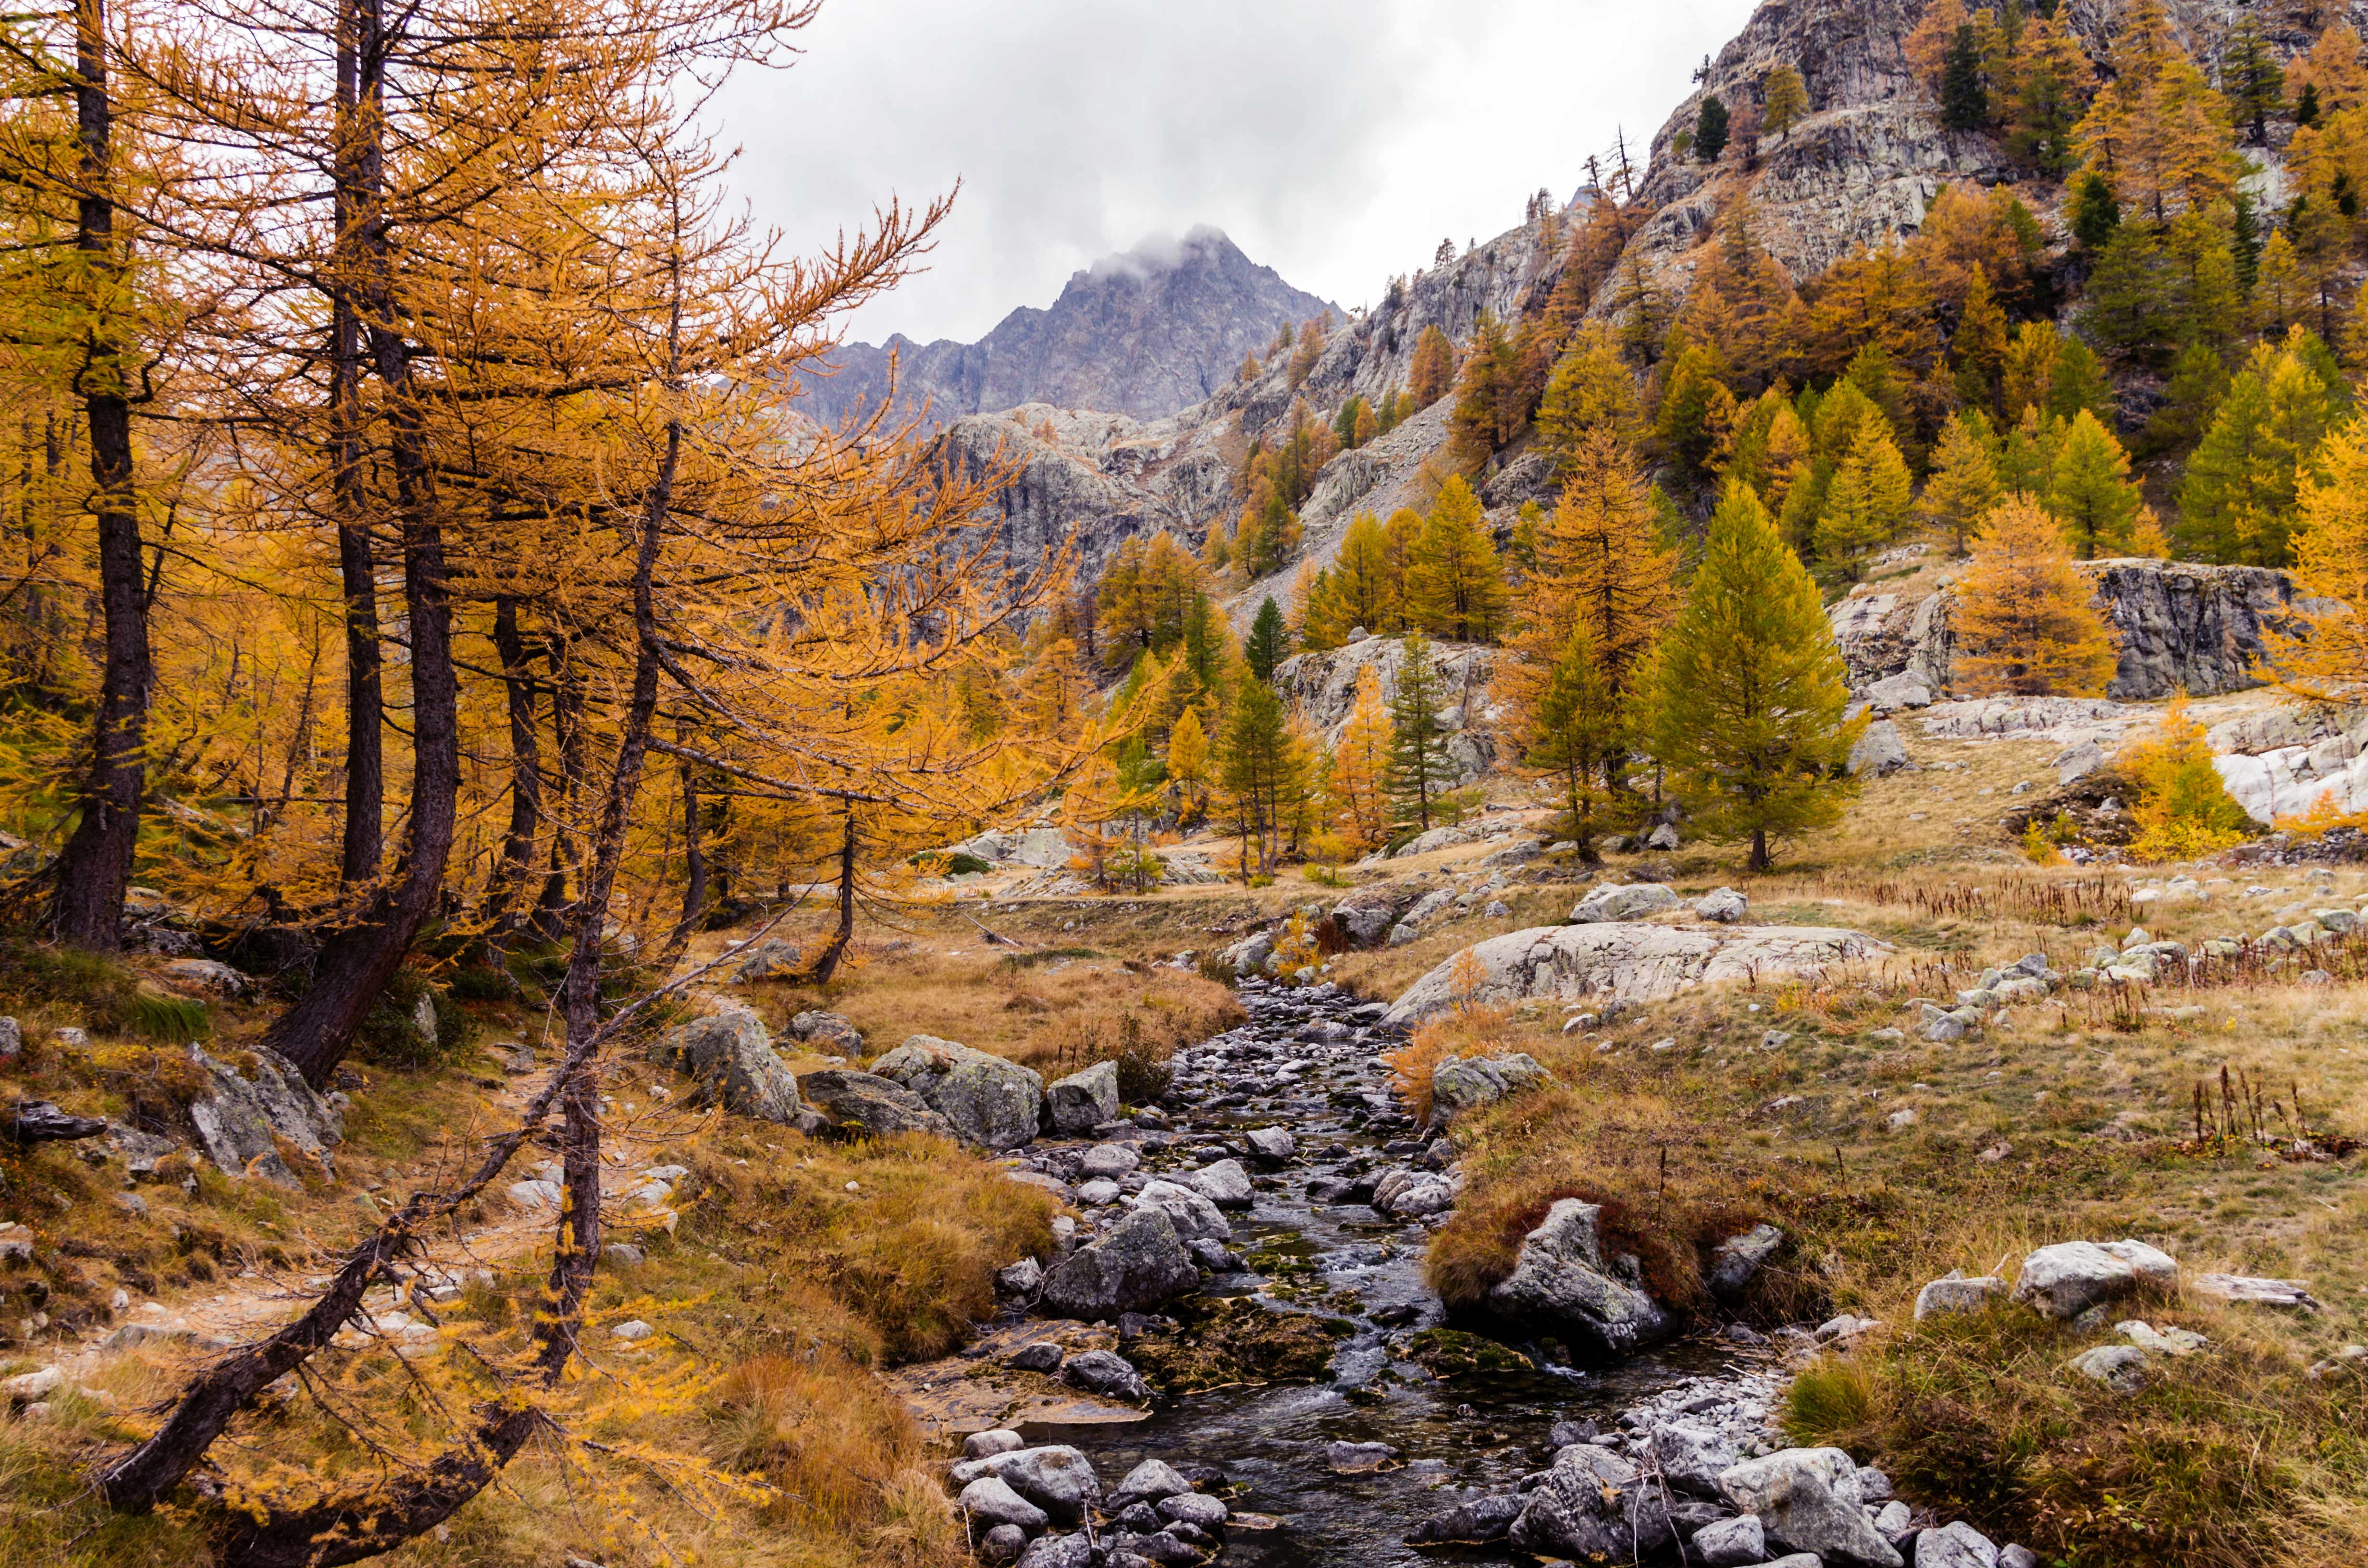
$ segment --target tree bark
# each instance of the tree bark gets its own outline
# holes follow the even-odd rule
[[[507,595],[496,599],[492,639],[503,667],[512,759],[510,819],[505,837],[501,865],[495,870],[488,914],[496,930],[509,928],[508,906],[530,874],[534,846],[541,817],[541,773],[533,678],[528,669],[525,645],[518,629],[517,599]]]
[[[97,523],[105,649],[92,766],[81,788],[81,815],[56,864],[50,926],[60,939],[104,951],[120,949],[122,908],[135,855],[144,789],[146,725],[152,671],[140,534],[136,512],[124,346],[110,339],[108,324],[120,282],[111,197],[112,107],[107,85],[104,0],[76,0],[76,98],[80,155],[76,245],[85,269],[85,286],[103,295],[92,302],[88,362],[79,377],[91,440],[92,508]]]
[[[350,890],[376,881],[382,864],[384,804],[382,665],[374,557],[368,530],[362,465],[364,335],[355,291],[369,269],[369,254],[379,246],[383,176],[381,107],[383,60],[376,0],[340,0],[336,21],[336,89],[333,196],[336,235],[331,267],[329,458],[344,608],[347,721],[340,880]]]
[[[856,921],[856,876],[858,836],[853,803],[847,801],[844,829],[838,858],[837,886],[837,925],[831,938],[818,955],[811,971],[814,983],[825,984],[832,979],[850,942]]]
[[[670,968],[685,950],[689,938],[709,908],[709,869],[703,841],[700,799],[694,763],[678,758],[685,837],[686,879],[680,915],[660,956],[660,971]],[[677,741],[688,744],[689,734],[678,728]]]

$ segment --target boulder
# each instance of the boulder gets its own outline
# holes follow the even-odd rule
[[[1467,949],[1480,965],[1483,976],[1474,999],[1479,1005],[1511,1004],[1533,998],[1561,1002],[1657,1000],[1702,984],[1754,982],[1765,985],[1778,976],[1809,976],[1890,951],[1886,943],[1838,928],[1748,926],[1680,927],[1626,922],[1608,922],[1528,928],[1489,938]],[[1398,998],[1383,1019],[1390,1027],[1408,1028],[1457,1006],[1462,997],[1455,970],[1461,954],[1429,971]]]
[[[1731,925],[1742,922],[1748,912],[1748,899],[1744,894],[1729,887],[1721,886],[1696,903],[1695,909],[1696,917],[1720,924]]]
[[[1916,674],[1904,672],[1871,683],[1864,691],[1865,700],[1876,710],[1884,712],[1929,707],[1932,703],[1933,694],[1929,685]]]
[[[1648,1483],[1633,1462],[1603,1448],[1580,1443],[1561,1449],[1540,1483],[1532,1489],[1508,1532],[1509,1544],[1517,1551],[1543,1557],[1565,1557],[1592,1562],[1626,1562],[1652,1556],[1670,1542],[1674,1535],[1662,1489]]]
[[[1045,1512],[1025,1499],[1002,1479],[987,1474],[971,1482],[958,1494],[957,1504],[976,1532],[983,1534],[997,1526],[1013,1526],[1024,1533],[1041,1532],[1051,1521]]]
[[[246,994],[250,983],[246,977],[227,964],[216,960],[199,958],[174,959],[162,965],[158,972],[164,980],[186,989],[207,991],[233,997]]]
[[[652,1049],[653,1060],[688,1073],[700,1082],[701,1097],[734,1114],[777,1123],[793,1122],[802,1108],[797,1082],[773,1050],[761,1019],[751,1010],[734,1006],[666,1032]]]
[[[957,1136],[952,1124],[905,1086],[871,1074],[850,1070],[825,1070],[807,1074],[798,1080],[798,1087],[831,1126],[873,1137],[907,1132],[924,1132],[952,1139]]]
[[[1510,1316],[1547,1321],[1598,1351],[1621,1355],[1664,1335],[1671,1326],[1668,1314],[1642,1289],[1611,1276],[1602,1256],[1596,1225],[1600,1207],[1572,1198],[1555,1201],[1540,1225],[1524,1237],[1512,1272],[1487,1292],[1491,1307]]]
[[[1697,1530],[1689,1544],[1691,1556],[1709,1568],[1739,1568],[1766,1562],[1768,1554],[1764,1530],[1757,1515],[1746,1514],[1709,1524]]]
[[[1880,778],[1908,767],[1912,765],[1896,723],[1886,719],[1871,722],[1853,744],[1846,762],[1847,772],[1853,776],[1868,774]]]
[[[1966,1522],[1957,1520],[1938,1528],[1924,1530],[1916,1537],[1914,1568],[1998,1568],[1998,1548]]]
[[[1122,1311],[1144,1311],[1198,1288],[1199,1274],[1170,1218],[1160,1209],[1148,1207],[1129,1213],[1091,1244],[1077,1250],[1049,1270],[1037,1305],[1047,1315],[1090,1320],[1113,1318]]]
[[[1141,1154],[1129,1144],[1106,1142],[1094,1145],[1086,1151],[1080,1160],[1080,1175],[1088,1178],[1120,1179],[1133,1174],[1141,1165]]]
[[[1713,1251],[1707,1282],[1714,1296],[1730,1301],[1740,1297],[1751,1279],[1782,1245],[1784,1233],[1771,1224],[1762,1223],[1720,1243]]]
[[[2008,1292],[2004,1280],[1991,1276],[1967,1278],[1956,1269],[1947,1276],[1930,1282],[1919,1290],[1915,1308],[1916,1321],[1953,1313],[1981,1312]]]
[[[1074,1136],[1090,1133],[1095,1127],[1118,1119],[1120,1106],[1117,1063],[1105,1060],[1053,1082],[1045,1089],[1047,1115],[1054,1132]]]
[[[1295,1139],[1290,1131],[1279,1127],[1251,1129],[1244,1134],[1244,1139],[1256,1157],[1264,1162],[1278,1164],[1292,1158],[1296,1151]]]
[[[2294,1311],[2317,1312],[2321,1304],[2308,1290],[2306,1282],[2209,1272],[2196,1277],[2187,1287],[2196,1294],[2232,1304],[2264,1306]]]
[[[1156,1179],[1146,1182],[1137,1198],[1139,1207],[1155,1209],[1166,1215],[1177,1236],[1184,1241],[1198,1238],[1219,1240],[1231,1238],[1232,1227],[1213,1203],[1201,1192],[1179,1183]]]
[[[1097,1349],[1086,1351],[1068,1358],[1061,1369],[1062,1378],[1075,1386],[1105,1397],[1138,1400],[1149,1398],[1149,1389],[1133,1364],[1111,1351]]]
[[[1650,1445],[1653,1457],[1667,1483],[1681,1491],[1708,1498],[1720,1496],[1719,1477],[1743,1457],[1735,1440],[1722,1429],[1703,1423],[1679,1420],[1660,1423],[1650,1429]]]
[[[1186,1175],[1184,1182],[1221,1209],[1247,1209],[1252,1206],[1254,1196],[1248,1174],[1236,1159],[1224,1159]]]
[[[284,1137],[307,1155],[322,1160],[328,1150],[342,1142],[342,1116],[336,1107],[312,1088],[293,1064],[268,1048],[254,1048],[256,1063],[252,1082],[193,1044],[188,1051],[210,1083],[211,1093],[189,1105],[189,1117],[208,1156],[229,1176],[257,1175],[284,1186],[299,1185],[279,1152],[274,1137]]]
[[[1147,1458],[1131,1470],[1109,1496],[1106,1506],[1112,1512],[1120,1511],[1135,1503],[1156,1504],[1167,1497],[1193,1492],[1192,1484],[1165,1460]]]
[[[1042,1536],[1030,1544],[1019,1560],[1018,1568],[1090,1568],[1096,1561],[1094,1544],[1086,1531],[1072,1534]]]
[[[1721,1473],[1720,1489],[1737,1511],[1758,1515],[1770,1545],[1784,1551],[1815,1553],[1822,1562],[1861,1568],[1905,1568],[1899,1553],[1876,1531],[1857,1500],[1851,1483],[1856,1469],[1844,1452],[1835,1449],[1795,1449],[1745,1460]]]
[[[2167,1291],[2178,1284],[2178,1263],[2164,1254],[2140,1242],[2123,1241],[2101,1245],[2087,1242],[2063,1243],[2037,1249],[2025,1258],[2011,1296],[2014,1301],[2030,1304],[2045,1316],[2069,1320],[2094,1305],[2149,1289]]]
[[[2146,1352],[2132,1345],[2109,1345],[2092,1347],[2073,1358],[2068,1367],[2116,1393],[2134,1393],[2144,1388],[2146,1379]]]
[[[1679,901],[1673,891],[1662,883],[1645,882],[1608,885],[1591,890],[1574,909],[1569,923],[1576,925],[1633,921],[1676,906]]]
[[[1453,1179],[1439,1173],[1399,1170],[1388,1173],[1376,1182],[1371,1207],[1406,1219],[1445,1212],[1453,1207],[1459,1190]]]
[[[802,953],[798,947],[776,938],[768,938],[741,950],[728,978],[729,984],[747,984],[761,981],[794,979],[802,972]]]
[[[947,1119],[963,1142],[985,1148],[1008,1149],[1025,1146],[1037,1136],[1044,1108],[1043,1080],[1038,1074],[1015,1062],[954,1042],[916,1034],[871,1063],[871,1073],[905,1085]]]
[[[806,1010],[794,1015],[788,1024],[788,1032],[818,1052],[853,1058],[860,1055],[864,1048],[864,1040],[849,1020],[836,1013],[823,1010]]]
[[[1405,1538],[1410,1545],[1485,1544],[1505,1540],[1526,1506],[1527,1498],[1519,1493],[1484,1496],[1460,1504],[1419,1522]]]
[[[2105,752],[2095,739],[2086,739],[2059,752],[2050,759],[2049,766],[2055,769],[2059,787],[2066,787],[2106,767],[2108,759]]]
[[[1430,1127],[1442,1127],[1461,1113],[1496,1103],[1512,1094],[1552,1080],[1552,1074],[1525,1051],[1486,1058],[1447,1056],[1435,1064],[1430,1084]]]
[[[1046,1445],[1003,1451],[957,1463],[951,1473],[953,1485],[964,1489],[982,1478],[996,1478],[1059,1523],[1078,1523],[1103,1502],[1099,1480],[1087,1458],[1072,1446]]]

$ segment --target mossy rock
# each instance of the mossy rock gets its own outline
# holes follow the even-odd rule
[[[1527,1356],[1499,1343],[1464,1331],[1441,1328],[1420,1331],[1408,1341],[1406,1358],[1439,1378],[1450,1378],[1478,1373],[1496,1373],[1533,1370],[1533,1364]]]
[[[1130,1344],[1126,1352],[1141,1372],[1171,1396],[1235,1384],[1312,1381],[1327,1374],[1337,1342],[1351,1330],[1344,1321],[1269,1311],[1248,1298],[1198,1299],[1169,1307],[1179,1326],[1141,1335]]]

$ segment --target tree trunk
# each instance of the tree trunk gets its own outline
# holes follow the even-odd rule
[[[660,956],[660,971],[667,970],[679,959],[709,906],[709,869],[703,843],[701,806],[694,764],[683,758],[678,763],[683,802],[686,878],[680,915]],[[677,730],[677,743],[688,744],[688,733]]]
[[[1771,869],[1772,861],[1769,851],[1765,829],[1761,827],[1755,827],[1752,836],[1751,846],[1748,861],[1748,869],[1754,872],[1764,872]]]
[[[365,368],[363,330],[355,297],[378,222],[383,163],[379,119],[382,65],[375,0],[340,0],[336,27],[336,155],[332,174],[336,237],[332,263],[329,361],[330,464],[344,610],[347,716],[340,881],[349,890],[368,885],[379,877],[383,855],[384,778],[382,664],[373,552],[367,525],[360,388]]]
[[[811,971],[814,984],[826,984],[834,975],[852,937],[856,917],[856,875],[858,835],[852,801],[847,803],[837,876],[837,925],[830,940],[819,953]]]
[[[511,756],[511,795],[509,822],[488,899],[487,918],[496,931],[510,928],[509,906],[529,877],[541,812],[541,775],[533,680],[527,667],[525,646],[518,629],[517,599],[507,595],[496,599],[492,638],[504,672]]]
[[[574,855],[574,838],[569,824],[583,778],[585,755],[584,702],[580,682],[573,669],[573,655],[566,634],[554,631],[546,642],[545,653],[552,677],[552,721],[559,764],[558,807],[552,814],[552,836],[546,876],[533,914],[532,927],[546,939],[556,940],[568,930],[568,866]]]
[[[86,287],[107,296],[92,301],[88,365],[80,374],[91,441],[92,508],[97,523],[105,652],[91,769],[80,790],[81,818],[55,864],[51,927],[62,940],[107,951],[120,948],[122,908],[135,855],[144,789],[146,722],[152,672],[123,354],[125,347],[107,337],[120,278],[110,197],[112,108],[107,87],[104,0],[76,0],[77,79],[75,84],[80,152],[76,247],[85,259]]]

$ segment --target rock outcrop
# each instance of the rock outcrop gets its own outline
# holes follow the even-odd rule
[[[211,1093],[190,1104],[189,1117],[207,1155],[232,1177],[255,1175],[291,1187],[299,1182],[279,1153],[276,1140],[282,1137],[313,1160],[324,1160],[328,1150],[342,1142],[342,1115],[337,1104],[315,1092],[290,1062],[266,1048],[255,1048],[251,1076],[192,1046],[189,1055],[210,1082]]]
[[[1486,972],[1475,996],[1481,1005],[1544,998],[1568,1002],[1599,995],[1628,1000],[1655,1000],[1693,986],[1783,974],[1809,975],[1890,950],[1885,943],[1840,928],[1754,926],[1686,927],[1629,922],[1526,928],[1484,941],[1471,949]],[[1383,1022],[1406,1028],[1456,1005],[1452,959],[1419,979],[1392,1006]]]
[[[925,1132],[951,1139],[958,1137],[952,1124],[909,1089],[887,1078],[858,1071],[826,1070],[806,1074],[798,1083],[803,1093],[830,1126],[866,1136],[885,1136],[905,1132]]]
[[[1089,1321],[1115,1317],[1121,1312],[1141,1312],[1197,1288],[1200,1275],[1168,1216],[1156,1208],[1144,1208],[1124,1217],[1095,1241],[1057,1264],[1046,1275],[1039,1304],[1045,1314]]]
[[[1635,1258],[1605,1259],[1596,1226],[1600,1208],[1574,1198],[1554,1201],[1543,1221],[1524,1237],[1512,1272],[1486,1293],[1490,1308],[1511,1317],[1547,1322],[1600,1354],[1624,1354],[1664,1335],[1672,1325],[1669,1316],[1645,1290]]]
[[[654,1061],[689,1074],[699,1081],[702,1096],[737,1115],[780,1123],[794,1121],[801,1108],[796,1081],[771,1046],[764,1023],[752,1010],[729,1006],[708,1017],[668,1031],[651,1051]]]
[[[2304,815],[2324,801],[2346,814],[2368,809],[2368,710],[2312,705],[2282,706],[2215,725],[2207,735],[2224,784],[2254,820],[2269,825],[2282,817]]]
[[[1361,672],[1369,668],[1377,674],[1384,702],[1394,699],[1404,664],[1404,643],[1398,638],[1369,635],[1334,650],[1299,653],[1277,665],[1275,687],[1328,740],[1337,742],[1349,721]],[[1489,693],[1495,651],[1473,644],[1440,642],[1432,644],[1432,661],[1441,690],[1440,728],[1448,734],[1447,751],[1461,783],[1474,779],[1495,764],[1497,749],[1493,727],[1502,716]]]
[[[988,1148],[1009,1149],[1024,1146],[1038,1135],[1044,1106],[1044,1086],[1040,1074],[1008,1060],[951,1041],[916,1034],[871,1064],[872,1073],[905,1086],[948,1120],[963,1142]]]

